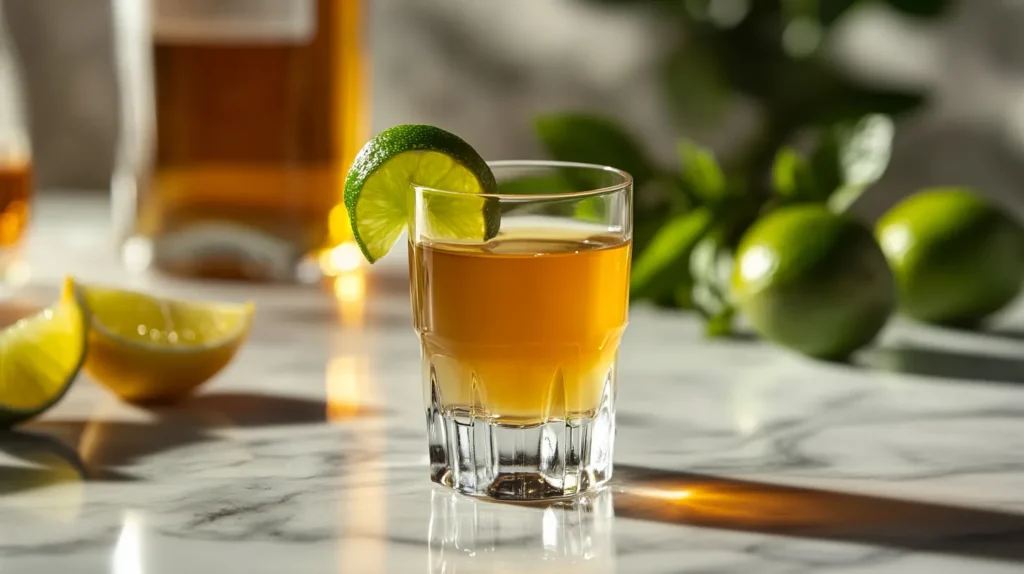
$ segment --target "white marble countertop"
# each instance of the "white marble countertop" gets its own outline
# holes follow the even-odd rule
[[[56,294],[59,278],[69,271],[88,281],[131,284],[162,292],[231,299],[255,298],[259,308],[252,338],[235,362],[196,397],[175,408],[152,410],[123,405],[83,376],[60,404],[40,419],[0,439],[0,573],[103,572],[126,574],[429,572],[740,573],[1007,573],[1024,571],[1024,305],[1001,317],[999,335],[961,334],[897,322],[853,366],[813,362],[751,340],[705,341],[693,319],[636,307],[622,348],[615,480],[608,491],[574,505],[528,507],[482,502],[452,495],[428,482],[416,338],[412,331],[401,263],[387,264],[369,277],[362,298],[357,278],[343,288],[347,302],[311,289],[186,284],[126,277],[114,261],[104,205],[85,200],[74,203],[43,202],[28,252],[33,281],[7,308],[44,304]]]

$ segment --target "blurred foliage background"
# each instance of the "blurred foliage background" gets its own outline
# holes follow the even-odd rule
[[[845,75],[823,49],[833,28],[852,9],[871,0],[575,0],[622,9],[652,11],[677,30],[658,65],[660,85],[679,139],[676,163],[665,165],[614,117],[571,110],[540,116],[535,123],[536,133],[549,155],[558,159],[615,165],[632,173],[636,180],[633,296],[670,307],[695,307],[709,316],[711,332],[726,331],[731,311],[722,299],[730,249],[745,229],[764,212],[786,203],[820,201],[841,212],[882,175],[889,160],[893,135],[892,121],[921,108],[928,100],[928,93],[871,84]],[[727,121],[737,99],[757,109],[757,121],[740,144],[720,158],[690,138],[686,127],[699,126],[705,134]],[[948,13],[953,0],[883,0],[888,7],[912,19],[938,19]],[[716,327],[716,318],[727,322]]]

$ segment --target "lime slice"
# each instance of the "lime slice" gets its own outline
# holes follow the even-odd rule
[[[86,373],[127,402],[167,402],[181,398],[218,373],[228,364],[247,337],[253,317],[253,303],[243,304],[183,301],[159,298],[131,291],[97,286],[76,285],[75,289],[90,318],[89,346],[90,350],[85,366]]]
[[[426,125],[401,125],[386,130],[368,142],[356,157],[347,177],[345,189],[345,204],[349,212],[355,239],[366,258],[372,263],[388,253],[408,224],[414,208],[414,185],[464,194],[424,193],[426,219],[422,223],[431,227],[425,232],[435,239],[483,241],[496,236],[500,222],[497,203],[471,194],[495,193],[497,188],[494,177],[484,160],[472,147],[459,137],[439,128]]]
[[[0,332],[0,428],[11,426],[40,414],[59,401],[79,372],[86,354],[86,315],[73,298],[64,300],[33,316],[19,321]]]

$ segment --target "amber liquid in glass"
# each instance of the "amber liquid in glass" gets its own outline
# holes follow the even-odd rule
[[[24,160],[16,160],[8,162],[0,162],[0,250],[7,251],[18,247],[25,235],[30,217],[30,207],[33,183],[31,162]]]
[[[315,4],[315,28],[310,38],[200,39],[155,37],[154,58],[157,133],[156,156],[152,186],[140,199],[138,229],[154,243],[156,267],[180,274],[223,278],[266,279],[292,263],[281,259],[297,259],[352,239],[342,199],[345,171],[365,137],[364,85],[361,37],[361,0],[296,0]]]
[[[421,338],[427,379],[435,381],[444,410],[472,411],[475,418],[487,418],[499,424],[523,425],[593,416],[616,359],[619,342],[627,323],[630,241],[611,236],[589,235],[563,230],[519,230],[482,245],[422,244],[410,245],[415,325]]]

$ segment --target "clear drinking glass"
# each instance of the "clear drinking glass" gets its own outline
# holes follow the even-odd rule
[[[632,217],[632,177],[610,167],[554,162],[515,161],[490,164],[500,187],[497,195],[469,195],[461,191],[415,188],[415,213],[410,226],[410,263],[415,326],[420,337],[432,480],[466,494],[503,499],[530,500],[569,496],[595,489],[612,477],[617,348],[627,323]],[[493,238],[466,242],[464,229],[452,224],[452,213],[464,213],[473,205],[484,214]]]
[[[28,229],[33,198],[33,166],[20,66],[22,61],[17,55],[5,13],[7,6],[6,0],[0,0],[0,298],[9,295],[10,290],[25,281],[27,268],[21,258],[21,250]]]

